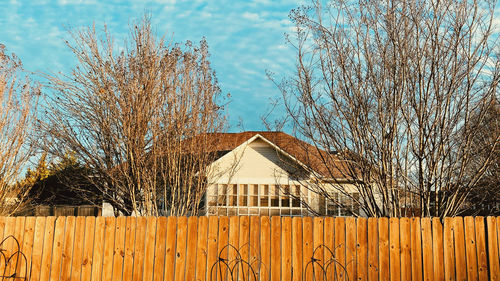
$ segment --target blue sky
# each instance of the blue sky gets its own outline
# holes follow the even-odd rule
[[[152,14],[152,23],[159,34],[165,34],[176,42],[198,41],[205,35],[210,48],[212,65],[215,70],[224,94],[231,93],[231,101],[227,107],[231,131],[264,129],[259,117],[270,109],[269,100],[280,96],[276,87],[266,76],[266,69],[279,75],[290,74],[294,65],[294,51],[286,44],[284,34],[293,26],[288,17],[289,10],[307,2],[300,0],[211,1],[193,0],[189,1],[171,0],[139,1],[101,0],[0,0],[0,43],[4,44],[9,52],[14,52],[23,62],[25,68],[30,71],[43,72],[69,71],[75,64],[75,60],[64,43],[64,39],[69,39],[67,29],[89,26],[94,22],[98,28],[106,23],[112,34],[119,38],[124,38],[127,34],[130,23],[142,17],[145,12]],[[282,112],[274,112],[278,118]],[[237,126],[241,119],[243,127]]]

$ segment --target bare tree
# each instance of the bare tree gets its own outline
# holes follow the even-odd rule
[[[11,215],[20,210],[26,201],[26,197],[31,186],[30,182],[24,182],[20,181],[20,177],[24,171],[29,159],[33,154],[34,150],[30,138],[36,115],[36,111],[39,94],[39,87],[30,81],[28,77],[22,73],[23,70],[21,62],[15,55],[10,55],[6,54],[5,46],[0,44],[0,215]]]
[[[482,177],[475,185],[471,191],[464,210],[464,214],[471,215],[500,215],[500,145],[496,144],[496,140],[500,134],[500,102],[497,97],[491,100],[485,112],[477,112],[473,118],[482,118],[482,122],[477,124],[478,126],[476,134],[472,137],[473,159],[472,169],[466,173],[468,177],[474,177],[475,167],[483,165],[484,160],[489,159],[488,164]]]
[[[450,216],[458,214],[471,189],[482,178],[492,154],[486,153],[479,163],[474,160],[473,137],[478,133],[477,126],[484,118],[484,114],[471,118],[473,112],[482,112],[491,96],[498,95],[498,84],[500,77],[499,46],[493,23],[494,1],[417,1],[399,0],[377,1],[360,0],[354,1],[334,0],[325,5],[315,0],[312,6],[299,8],[291,12],[291,17],[296,25],[296,34],[288,37],[297,54],[296,71],[293,77],[275,82],[283,94],[285,107],[297,134],[315,144],[317,157],[330,172],[313,190],[333,200],[332,190],[358,202],[366,215],[373,216],[403,216],[416,213],[423,216]],[[500,137],[497,133],[488,149],[492,151],[497,147]],[[335,178],[350,179],[350,190]],[[359,199],[351,195],[360,195]]]
[[[71,33],[74,43],[66,42],[78,60],[78,65],[69,75],[48,75],[49,86],[53,91],[43,128],[48,136],[45,147],[52,155],[62,158],[69,154],[75,155],[82,165],[94,172],[88,178],[101,189],[105,200],[113,206],[116,214],[167,215],[196,215],[199,209],[211,171],[206,170],[214,156],[206,134],[224,129],[225,121],[220,104],[220,89],[210,63],[207,43],[203,39],[198,46],[188,42],[184,45],[167,43],[152,31],[149,18],[145,16],[141,23],[131,26],[128,40],[121,46],[117,45],[105,27],[103,33],[96,32],[94,27]]]

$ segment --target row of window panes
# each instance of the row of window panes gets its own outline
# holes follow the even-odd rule
[[[214,215],[216,214],[221,216],[242,215],[249,215],[272,216],[306,216],[311,215],[307,209],[299,208],[265,208],[267,207],[259,208],[246,208],[240,207],[230,208],[213,206],[208,208],[208,214]]]
[[[301,208],[301,198],[305,198],[304,194],[301,194],[301,190],[300,186],[296,185],[291,186],[287,185],[280,186],[274,185],[259,185],[253,184],[249,185],[245,184],[239,185],[232,184],[234,185],[219,185],[218,188],[214,188],[209,192],[208,201],[208,206],[237,206],[241,207],[245,206],[252,207],[292,207]]]
[[[323,196],[320,200],[320,205],[323,209],[319,212],[328,216],[351,216],[354,214],[359,214],[359,202],[360,198],[359,193],[355,192],[357,193],[352,193],[348,196],[343,194],[337,193],[330,194],[330,199],[325,200]]]

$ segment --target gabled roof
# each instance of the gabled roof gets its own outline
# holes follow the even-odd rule
[[[214,133],[206,135],[209,139],[210,143],[214,144],[214,152],[218,152],[221,156],[232,150],[256,136],[261,138],[286,154],[301,165],[305,166],[322,176],[326,178],[345,179],[350,178],[351,174],[345,161],[339,159],[335,154],[329,153],[283,132],[263,131],[248,131],[239,133]]]

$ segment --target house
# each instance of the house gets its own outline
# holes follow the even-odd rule
[[[341,160],[334,157],[324,157],[326,152],[283,132],[247,132],[238,133],[218,133],[210,135],[216,145],[220,157],[211,164],[210,170],[219,172],[208,177],[205,210],[207,215],[235,215],[296,216],[319,215],[348,216],[353,215],[363,215],[360,209],[360,196],[348,175],[347,167]],[[324,192],[328,192],[329,200],[317,192],[319,184]],[[330,159],[331,165],[325,165],[324,159]],[[341,189],[332,188],[333,184],[342,186]]]

